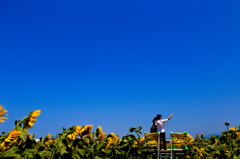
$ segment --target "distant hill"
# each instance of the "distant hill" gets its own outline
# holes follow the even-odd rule
[[[204,138],[205,136],[208,140],[210,137],[211,136],[217,136],[218,135],[219,138],[221,135],[221,134],[210,134],[208,135],[204,135]]]
[[[208,135],[204,135],[204,139],[206,137],[208,140],[210,137],[211,136],[217,136],[218,135],[219,138],[221,135],[221,134],[210,134]],[[166,138],[166,141],[169,142],[171,141],[171,138]],[[192,137],[195,138],[195,137],[196,136]],[[199,136],[200,138],[200,135]]]

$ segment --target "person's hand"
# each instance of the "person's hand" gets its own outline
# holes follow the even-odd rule
[[[171,114],[171,116],[167,119],[170,120],[173,116],[173,114]]]

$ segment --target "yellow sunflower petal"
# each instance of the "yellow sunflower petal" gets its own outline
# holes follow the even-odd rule
[[[28,125],[32,127],[33,126],[33,122],[29,121],[28,124]]]

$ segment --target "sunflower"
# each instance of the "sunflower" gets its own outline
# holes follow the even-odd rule
[[[13,130],[11,132],[10,131],[8,135],[1,144],[2,150],[3,151],[9,148],[10,148],[11,143],[12,145],[17,139],[19,135],[20,137],[21,131]]]
[[[37,111],[32,111],[30,114],[30,115],[27,119],[24,124],[24,128],[31,128],[29,129],[33,128],[33,123],[37,122],[36,121],[37,116],[39,116],[41,111],[42,110],[35,110]]]
[[[99,126],[98,127],[96,130],[96,136],[97,138],[100,142],[103,141],[106,135],[105,136],[105,132],[102,132],[102,128],[103,127]]]
[[[45,148],[49,147],[49,145],[53,143],[53,140],[49,140],[45,142],[44,143],[44,148],[47,149]]]
[[[223,154],[226,155],[229,159],[231,156],[231,155],[230,151],[227,151]]]
[[[100,126],[99,125],[96,131],[96,135],[98,140],[101,139],[102,131],[102,127]]]
[[[80,130],[81,126],[76,126],[76,127],[75,131],[67,136],[68,139],[71,140],[75,140],[76,138],[80,132]]]
[[[80,130],[81,126],[76,126],[76,130],[75,131],[76,133],[80,133],[81,129]]]
[[[93,125],[85,125],[80,131],[79,133],[82,139],[83,139],[83,136],[86,136],[90,134],[92,130]]]
[[[140,137],[139,144],[140,147],[145,138],[144,137]]]
[[[50,133],[45,137],[49,139],[50,139],[51,135],[51,133]]]
[[[107,151],[109,147],[113,142],[112,138],[109,138],[109,142],[108,143],[104,149],[106,151]]]
[[[236,131],[237,129],[233,127],[230,127],[229,132],[231,130]]]
[[[3,108],[6,108],[0,105],[0,123],[6,122],[5,121],[1,119],[8,119],[8,118],[4,117],[8,115],[3,113],[9,112],[5,109]]]
[[[31,140],[33,136],[31,133],[28,133],[28,136]]]
[[[119,137],[112,132],[112,133],[109,134],[113,136],[111,137],[113,141],[111,141],[115,144],[116,144],[119,138]]]
[[[103,132],[101,136],[100,142],[101,141],[103,141],[105,137],[105,132]]]
[[[134,141],[134,143],[132,147],[134,147],[139,143],[136,141]]]
[[[91,133],[90,136],[90,141],[93,141],[94,137],[93,133]]]

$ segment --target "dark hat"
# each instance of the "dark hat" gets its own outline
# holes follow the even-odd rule
[[[161,114],[157,114],[157,119],[159,119],[163,116]]]

